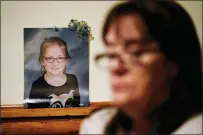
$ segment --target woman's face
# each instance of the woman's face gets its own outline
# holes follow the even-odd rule
[[[106,52],[110,59],[109,64],[110,77],[113,94],[114,103],[120,107],[135,106],[140,109],[152,108],[163,103],[167,99],[169,95],[169,91],[168,91],[170,79],[175,75],[176,69],[173,63],[169,62],[165,57],[163,53],[159,49],[159,44],[149,38],[150,37],[147,31],[147,29],[140,16],[136,15],[136,16],[129,15],[121,17],[115,21],[111,24],[105,37],[106,43]]]
[[[43,59],[41,61],[41,65],[44,66],[45,69],[48,74],[56,76],[59,75],[63,74],[65,68],[67,63],[67,61],[64,51],[63,53],[63,49],[58,46],[57,44],[49,43],[48,47],[47,47],[45,52],[43,56]]]

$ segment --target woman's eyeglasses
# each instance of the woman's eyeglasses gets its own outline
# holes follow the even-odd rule
[[[58,63],[62,63],[66,60],[68,59],[65,57],[56,57],[58,58],[50,57],[46,57],[44,58],[48,63],[52,63],[56,60]]]
[[[122,64],[129,65],[129,64],[131,65],[136,58],[137,60],[139,56],[137,56],[142,54],[125,53],[125,54],[112,53],[110,54],[106,53],[102,53],[97,55],[96,54],[95,61],[96,64],[99,68],[104,69],[108,69],[110,63],[115,60],[122,61]]]
[[[156,48],[157,49],[146,49],[137,51],[137,50],[135,51],[123,53],[116,53],[118,52],[110,53],[103,53],[96,55],[95,60],[96,65],[100,68],[104,69],[108,69],[110,62],[116,60],[123,61],[120,63],[126,65],[124,66],[129,66],[136,65],[137,62],[141,62],[141,58],[144,56],[154,55],[155,53],[159,53],[160,51],[160,50]]]

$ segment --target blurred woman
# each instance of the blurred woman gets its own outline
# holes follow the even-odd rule
[[[200,44],[192,21],[187,12],[179,5],[172,1],[150,1],[146,2],[138,1],[130,1],[119,4],[110,11],[104,23],[102,36],[105,46],[105,53],[97,56],[95,61],[99,63],[104,60],[107,60],[106,66],[110,73],[110,78],[113,95],[113,106],[95,112],[82,123],[80,134],[111,134],[126,133],[149,134],[168,134],[174,131],[189,118],[197,114],[202,113],[202,83],[201,60]]]

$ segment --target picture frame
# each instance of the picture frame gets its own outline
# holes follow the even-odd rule
[[[28,107],[35,108],[55,108],[78,107],[85,107],[89,106],[89,47],[90,35],[89,28],[86,22],[82,21],[82,23],[72,19],[69,24],[67,28],[56,28],[58,27],[50,28],[24,28],[24,108],[30,108]],[[69,95],[74,94],[75,90],[71,94],[71,88],[68,87],[73,85],[73,81],[66,86],[65,90],[61,93],[59,92],[51,93],[55,87],[49,87],[49,91],[41,88],[36,93],[40,96],[35,96],[35,98],[30,98],[31,92],[31,88],[32,90],[35,81],[36,82],[41,76],[41,80],[50,85],[45,78],[45,74],[42,74],[41,70],[42,68],[42,63],[39,59],[41,47],[43,41],[49,38],[53,38],[54,37],[60,39],[66,42],[67,51],[70,56],[70,58],[65,68],[66,77],[68,83],[68,77],[70,83],[71,79],[70,75],[76,78],[77,87],[73,87],[78,90],[77,95],[79,95],[79,101],[78,105],[71,104],[71,101],[74,101],[74,98]],[[37,87],[41,87],[38,85],[43,85],[43,88],[45,87],[43,83],[38,83]],[[45,94],[47,98],[43,98]]]

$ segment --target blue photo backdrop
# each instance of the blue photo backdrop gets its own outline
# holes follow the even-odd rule
[[[89,104],[89,59],[88,61],[89,56],[88,37],[87,35],[82,38],[79,37],[77,32],[72,30],[68,28],[24,28],[24,99],[28,99],[29,95],[33,81],[34,81],[41,76],[40,69],[40,65],[38,60],[40,48],[40,46],[44,38],[48,37],[57,36],[61,38],[66,41],[69,54],[70,54],[71,58],[68,64],[67,65],[66,72],[69,73],[74,74],[77,78],[79,87],[80,97],[80,104],[83,106],[88,106]],[[24,107],[26,107],[26,103],[24,103]]]

